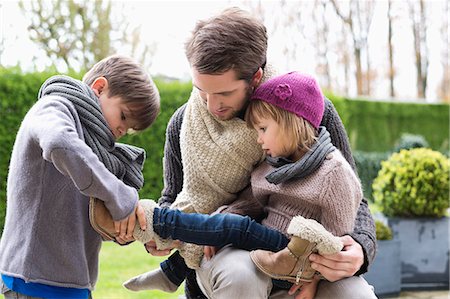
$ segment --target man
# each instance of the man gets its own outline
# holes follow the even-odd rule
[[[198,22],[191,36],[186,43],[186,54],[192,70],[194,92],[198,92],[205,104],[210,118],[220,125],[243,117],[249,96],[257,85],[274,75],[270,65],[266,66],[267,36],[265,26],[245,12],[235,7],[207,20]],[[318,271],[327,279],[320,282],[316,298],[375,298],[372,288],[358,275],[366,272],[369,264],[374,259],[376,242],[374,224],[365,198],[359,208],[354,231],[350,236],[343,236],[344,250],[338,254],[327,256],[311,255],[312,267]],[[221,249],[212,259],[203,259],[201,267],[189,275],[186,284],[186,294],[188,298],[204,298],[195,283],[195,276],[203,293],[210,298],[266,298],[270,293],[270,298],[281,298],[290,297],[287,291],[273,288],[271,279],[256,270],[251,261],[248,252],[230,247]],[[167,129],[167,137],[165,146],[164,171],[165,186],[159,203],[162,207],[171,205],[182,190],[186,179],[180,144],[184,139],[182,125],[185,120],[186,104],[174,113]],[[321,125],[326,126],[331,135],[332,141],[350,163],[355,168],[346,133],[340,118],[330,101],[326,100],[325,112]],[[251,202],[238,208],[233,203],[227,210],[251,213]],[[167,251],[157,251],[151,243],[146,246],[149,252],[155,255],[167,254]],[[205,163],[214,163],[214,158],[205,154]],[[225,175],[218,166],[217,176]],[[247,197],[240,199],[236,204],[242,204]],[[249,176],[241,179],[248,183]],[[295,285],[289,293],[296,290]]]

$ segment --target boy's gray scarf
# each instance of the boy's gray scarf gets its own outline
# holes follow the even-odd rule
[[[336,149],[331,142],[330,134],[322,125],[319,129],[319,135],[317,141],[307,153],[298,161],[293,163],[291,160],[281,157],[267,157],[266,159],[267,163],[277,168],[265,177],[267,181],[276,185],[287,181],[293,178],[300,179],[308,176],[314,172],[320,167],[327,155]]]
[[[73,103],[80,119],[86,144],[91,148],[108,170],[120,179],[126,184],[139,190],[143,185],[144,180],[142,172],[143,164],[145,160],[145,153],[144,149],[120,143],[115,143],[114,136],[108,126],[106,120],[103,115],[97,97],[88,85],[78,80],[65,76],[53,76],[46,80],[39,91],[38,99],[50,95],[63,97]]]

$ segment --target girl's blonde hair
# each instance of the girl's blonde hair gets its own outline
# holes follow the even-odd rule
[[[293,153],[299,150],[302,151],[308,151],[317,139],[317,130],[306,120],[290,112],[273,105],[261,100],[251,100],[247,108],[245,115],[245,120],[249,128],[254,128],[260,118],[265,118],[269,117],[276,121],[280,126],[283,132],[282,139],[284,143],[284,149],[286,152]]]

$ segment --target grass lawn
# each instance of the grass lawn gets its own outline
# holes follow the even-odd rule
[[[94,299],[111,299],[115,298],[120,299],[126,298],[159,299],[177,299],[179,295],[184,293],[184,285],[181,286],[176,293],[166,293],[159,291],[147,291],[133,292],[126,289],[121,285],[124,281],[134,276],[159,267],[159,263],[165,259],[164,257],[153,257],[146,252],[142,244],[135,242],[127,246],[120,246],[112,242],[103,242],[100,254],[100,258],[99,279],[95,289],[92,294]]]

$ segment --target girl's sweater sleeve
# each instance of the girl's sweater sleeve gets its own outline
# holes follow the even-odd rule
[[[114,220],[120,220],[132,213],[136,205],[138,198],[137,190],[125,184],[109,171],[80,136],[80,128],[76,126],[77,113],[72,104],[66,100],[61,98],[43,99],[34,107],[34,111],[27,120],[28,129],[31,139],[38,144],[42,150],[43,159],[53,164],[57,170],[70,179],[82,194],[99,198],[104,201]]]
[[[357,214],[354,229],[350,236],[361,245],[364,253],[364,264],[356,274],[359,275],[367,272],[369,264],[372,262],[375,256],[376,248],[376,238],[374,221],[369,209],[367,200],[362,198]],[[355,161],[352,156],[348,137],[342,122],[333,104],[327,99],[325,99],[325,110],[321,125],[326,127],[330,134],[333,144],[338,148],[357,174]]]
[[[361,186],[358,179],[351,168],[345,161],[336,159],[335,165],[327,174],[321,189],[320,201],[323,206],[320,223],[328,230],[338,237],[352,232],[355,224],[355,220],[362,194]]]

